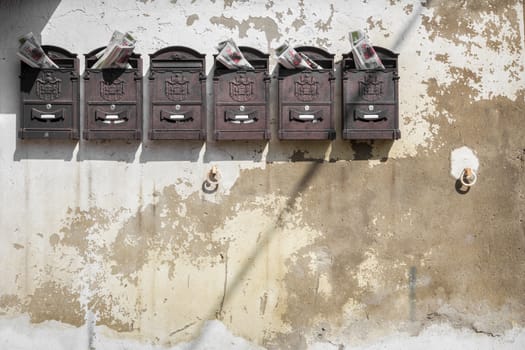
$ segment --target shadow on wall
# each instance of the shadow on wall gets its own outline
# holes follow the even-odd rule
[[[25,1],[19,0],[2,0],[0,3],[0,73],[4,82],[9,86],[17,87],[17,89],[3,90],[0,96],[0,113],[13,114],[19,112],[19,93],[18,93],[20,65],[19,60],[16,54],[18,47],[18,38],[23,35],[29,32],[33,32],[37,39],[41,41],[41,33],[61,1],[57,0]]]
[[[33,32],[37,39],[41,41],[41,33],[61,1],[57,0],[25,1],[19,0],[1,0],[0,5],[0,75],[7,86],[12,86],[14,89],[4,89],[0,95],[0,114],[20,114],[19,78],[20,70],[20,62],[16,54],[18,47],[18,38],[26,33]],[[13,159],[18,160],[25,158],[48,159],[59,159],[70,160],[76,144],[72,142],[40,140],[36,141],[24,141],[17,139],[16,149]],[[18,131],[18,117],[16,126]]]
[[[77,161],[94,160],[116,161],[130,163],[134,162],[137,153],[140,147],[140,142],[136,140],[89,140],[91,141],[81,140],[79,144],[79,151],[77,154]]]

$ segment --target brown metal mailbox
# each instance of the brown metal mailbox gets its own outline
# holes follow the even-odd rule
[[[294,48],[298,52],[303,53],[322,67],[322,69],[312,70],[288,69],[279,64],[278,68],[279,90],[279,138],[293,140],[313,140],[334,139],[336,134],[333,121],[335,88],[334,63],[334,55],[315,47],[304,46]]]
[[[398,54],[381,47],[374,47],[386,70],[358,70],[351,53],[343,55],[342,67],[343,115],[343,139],[400,139],[398,108],[399,104],[398,99]]]
[[[214,134],[216,140],[268,140],[270,136],[268,112],[269,108],[269,94],[270,76],[268,72],[269,55],[249,47],[240,46],[239,48],[244,56],[256,70],[230,70],[215,59],[214,79]]]
[[[79,64],[77,56],[59,47],[42,45],[43,50],[60,68],[33,68],[21,61],[21,110],[18,137],[24,139],[34,138],[57,139],[79,139]]]
[[[151,104],[150,109],[150,124],[149,139],[206,139],[206,84],[205,55],[186,47],[178,46],[172,46],[160,50],[150,55],[150,62],[149,87]]]
[[[140,55],[133,53],[128,60],[132,68],[120,69],[113,68],[107,69],[95,69],[91,68],[97,60],[96,55],[105,48],[103,47],[94,50],[85,55],[84,91],[85,97],[84,108],[85,109],[83,139],[142,139],[142,62]]]

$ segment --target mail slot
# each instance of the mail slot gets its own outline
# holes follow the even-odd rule
[[[92,67],[97,60],[96,55],[106,48],[101,47],[85,55],[84,89],[85,93],[84,110],[85,112],[83,138],[88,140],[93,139],[142,139],[142,62],[140,55],[133,53],[129,59],[129,67],[122,69],[115,68],[101,69],[93,69]]]
[[[291,140],[313,140],[334,139],[336,135],[333,122],[335,86],[334,63],[334,55],[315,47],[303,46],[294,48],[298,53],[303,53],[323,68],[315,70],[288,69],[278,63],[277,70],[279,95],[279,138]]]
[[[270,76],[268,72],[269,55],[253,48],[241,46],[239,48],[244,56],[254,68],[254,70],[230,70],[215,59],[215,65],[213,82],[214,90],[214,136],[216,140],[268,140],[270,136],[268,112],[269,108],[269,94]]]
[[[374,48],[386,69],[382,70],[358,70],[351,53],[343,54],[342,67],[343,117],[343,139],[400,139],[399,123],[398,80],[398,54],[384,48],[375,46]]]
[[[76,54],[71,53],[60,47],[43,45],[42,49],[60,68],[34,68],[21,61],[21,111],[20,115],[18,137],[22,139],[79,139],[79,62]]]
[[[150,55],[149,89],[150,93],[150,122],[149,139],[206,139],[206,80],[205,55],[187,47],[177,46],[171,46],[160,50]]]

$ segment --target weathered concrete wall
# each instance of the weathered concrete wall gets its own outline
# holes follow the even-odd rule
[[[524,1],[508,0],[426,1],[317,1],[121,0],[23,1],[0,1],[0,236],[0,349],[414,349],[426,348],[521,349],[525,347],[525,166]],[[283,41],[321,46],[336,54],[337,61],[350,49],[346,33],[355,28],[365,28],[374,43],[400,52],[400,112],[402,139],[394,142],[345,142],[339,132],[334,142],[205,142],[92,142],[22,141],[16,139],[16,118],[19,113],[17,37],[32,30],[46,44],[56,44],[81,55],[105,44],[114,29],[134,31],[147,68],[147,54],[169,45],[185,45],[206,53],[209,71],[217,42],[228,37],[270,53]],[[478,182],[467,194],[458,193],[450,173],[450,151],[463,146],[473,149],[480,162]],[[222,176],[219,192],[204,194],[201,185],[212,165],[216,165]],[[273,134],[276,135],[276,104],[272,105]]]

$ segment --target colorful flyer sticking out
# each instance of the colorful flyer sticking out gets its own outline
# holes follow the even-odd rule
[[[19,38],[20,46],[17,55],[22,61],[31,67],[36,68],[59,68],[45,53],[37,40],[34,36],[32,32],[31,32]]]
[[[96,69],[113,68],[128,68],[128,60],[134,49],[136,41],[129,32],[123,33],[115,31],[105,49],[97,54],[98,61],[90,68]]]
[[[246,59],[240,50],[232,39],[227,40],[219,43],[217,47],[219,53],[216,60],[220,62],[229,69],[236,70],[254,70],[254,67]]]
[[[364,69],[362,70],[371,69],[385,69],[380,59],[366,35],[362,30],[357,30],[349,33],[349,38],[352,48],[352,52],[358,69]]]
[[[290,47],[286,41],[284,44],[278,47],[275,51],[278,58],[279,63],[286,68],[291,69],[303,69],[316,70],[323,68],[304,54],[297,52],[294,48]]]

